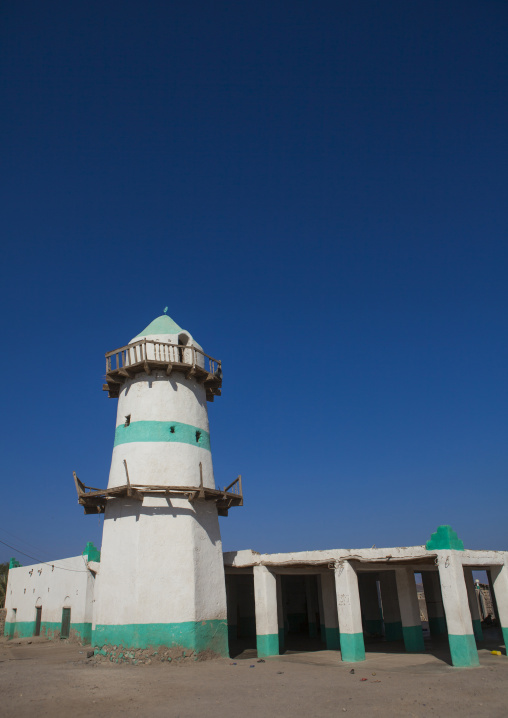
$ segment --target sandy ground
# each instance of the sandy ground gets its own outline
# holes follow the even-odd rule
[[[3,637],[0,641],[0,714],[2,718],[50,716],[54,718],[106,717],[150,715],[174,718],[260,716],[291,718],[302,716],[390,716],[448,718],[484,715],[493,718],[508,717],[508,657],[494,656],[486,649],[479,651],[481,667],[473,669],[454,669],[435,653],[416,654],[368,652],[366,662],[353,664],[342,663],[337,652],[325,651],[287,654],[261,662],[245,653],[238,658],[181,664],[119,665],[87,658],[88,647],[63,641],[50,642],[43,639],[28,639],[7,642]]]

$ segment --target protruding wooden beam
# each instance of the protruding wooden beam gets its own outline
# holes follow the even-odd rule
[[[171,373],[173,369],[173,364],[170,362],[169,362],[166,368],[166,374],[169,376]]]
[[[127,378],[132,378],[133,375],[125,368],[123,367],[119,369],[118,370],[119,374],[126,377]]]
[[[147,361],[145,359],[144,364],[144,369],[146,373],[150,375],[151,374],[151,370],[149,365]]]

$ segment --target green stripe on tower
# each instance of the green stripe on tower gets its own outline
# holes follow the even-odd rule
[[[365,660],[365,649],[363,633],[353,633],[355,634],[340,633],[340,644],[342,661],[351,662],[357,662]]]
[[[132,422],[127,426],[121,424],[116,428],[114,446],[116,446],[127,443],[142,442],[165,442],[186,443],[210,451],[210,437],[208,432],[196,426],[174,421],[139,421]]]

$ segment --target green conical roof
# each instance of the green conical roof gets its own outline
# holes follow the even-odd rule
[[[143,331],[138,334],[135,338],[152,335],[171,334],[177,334],[182,331],[182,328],[177,325],[167,314],[163,314],[152,321]]]

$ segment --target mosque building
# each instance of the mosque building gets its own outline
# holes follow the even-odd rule
[[[73,637],[94,647],[96,653],[118,662],[137,662],[151,655],[163,660],[228,656],[234,645],[254,645],[260,658],[280,654],[300,637],[338,654],[342,661],[355,662],[365,660],[365,645],[372,641],[397,643],[408,652],[424,651],[428,640],[447,640],[453,666],[478,666],[477,644],[482,641],[482,610],[472,571],[487,570],[501,644],[508,640],[508,552],[467,550],[450,526],[440,526],[424,546],[381,549],[338,549],[262,555],[250,549],[223,553],[218,518],[243,505],[241,477],[222,489],[215,484],[206,404],[221,395],[222,363],[208,355],[190,334],[163,313],[123,347],[107,353],[104,390],[118,402],[115,436],[108,486],[102,489],[87,486],[74,474],[78,500],[86,514],[105,514],[101,552],[89,543],[81,556],[24,567],[12,558],[6,596],[5,634],[11,638],[41,635],[58,638]],[[427,632],[422,625],[422,599],[418,597],[415,574],[422,576]]]

